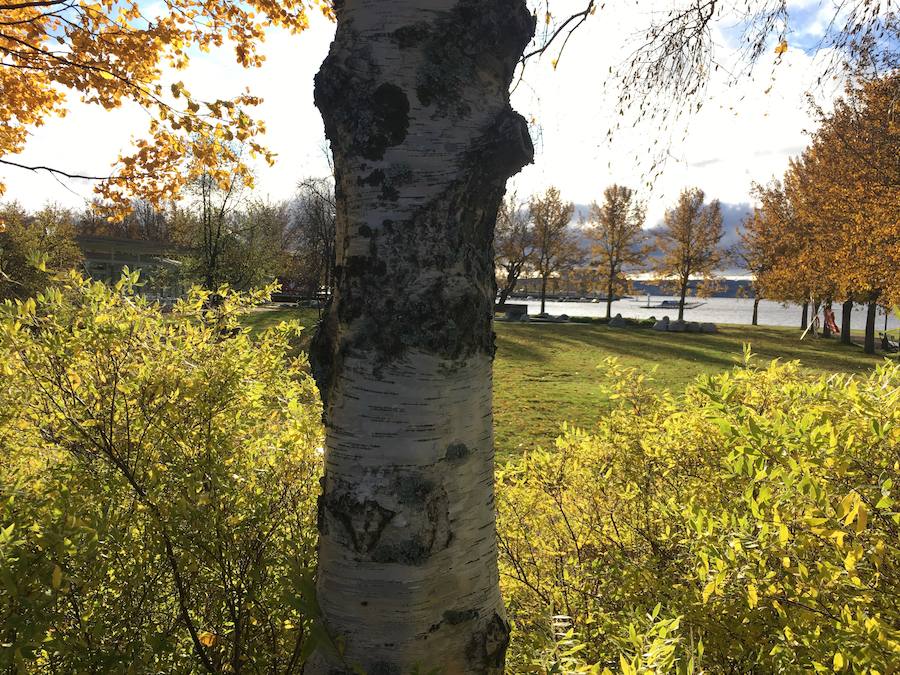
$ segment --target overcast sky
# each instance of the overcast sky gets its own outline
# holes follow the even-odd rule
[[[728,204],[747,204],[752,181],[765,181],[784,172],[789,157],[798,154],[808,141],[803,132],[815,126],[805,97],[821,71],[821,62],[803,49],[815,43],[829,19],[814,0],[790,2],[796,19],[789,37],[790,49],[775,66],[774,42],[751,78],[744,78],[735,86],[725,86],[724,77],[711,83],[703,110],[691,117],[686,136],[677,135],[671,146],[664,173],[651,190],[641,187],[650,145],[660,131],[646,124],[620,131],[609,142],[607,131],[618,119],[615,90],[604,80],[610,68],[624,59],[637,31],[649,21],[648,10],[636,11],[634,2],[610,2],[573,36],[556,71],[550,65],[551,56],[530,64],[513,96],[513,106],[534,123],[536,161],[511,182],[521,197],[555,184],[566,198],[582,205],[601,198],[603,188],[613,181],[639,187],[648,204],[648,225],[655,225],[683,187],[697,186]],[[275,167],[258,166],[259,192],[274,199],[289,198],[301,177],[327,174],[322,121],[313,104],[312,83],[333,34],[333,26],[316,14],[309,30],[297,36],[271,30],[263,50],[267,60],[261,69],[241,70],[226,49],[196,56],[188,70],[176,74],[197,97],[216,98],[237,95],[247,86],[265,101],[254,113],[268,125],[265,143],[279,154]],[[147,115],[131,106],[109,112],[70,97],[70,113],[35,130],[25,151],[15,159],[28,165],[47,164],[70,173],[105,174],[119,152],[128,150],[130,140],[146,132]],[[82,208],[92,193],[90,183],[57,179],[3,167],[0,174],[8,184],[7,199],[17,199],[29,208],[51,201]],[[723,21],[715,29],[721,63],[730,63],[736,54],[731,43],[737,31],[733,22]],[[559,15],[582,6],[584,0],[555,0],[552,6]],[[825,103],[840,89],[835,83],[814,93]],[[655,1],[638,3],[646,7],[669,5]]]

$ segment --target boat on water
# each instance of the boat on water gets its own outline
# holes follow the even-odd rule
[[[644,308],[661,309],[678,309],[679,305],[679,301],[675,300],[662,300],[657,304],[650,304],[651,301],[649,295],[646,304],[641,306]],[[684,309],[691,309],[707,304],[704,302],[690,302],[686,301],[684,304]]]

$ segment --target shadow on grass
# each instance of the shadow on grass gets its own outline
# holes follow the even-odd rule
[[[800,340],[790,329],[747,327],[726,327],[718,334],[661,333],[640,328],[612,329],[601,326],[567,324],[563,325],[522,325],[502,329],[498,334],[498,352],[504,360],[531,364],[551,361],[554,350],[575,351],[588,350],[664,364],[668,361],[687,361],[715,368],[728,369],[741,361],[744,344],[749,344],[759,360],[766,362],[776,358],[786,361],[798,360],[806,367],[823,371],[862,372],[873,368],[883,357],[865,355],[859,347],[843,345],[835,339]],[[598,361],[604,356],[598,352]]]

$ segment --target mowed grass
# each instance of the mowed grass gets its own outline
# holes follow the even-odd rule
[[[720,326],[718,334],[662,333],[646,328],[613,329],[599,324],[515,324],[497,323],[497,355],[494,374],[496,447],[502,458],[534,446],[551,447],[564,422],[585,428],[593,427],[608,407],[608,401],[602,392],[604,358],[614,356],[623,364],[649,370],[655,367],[653,385],[677,392],[701,374],[713,374],[732,368],[743,360],[743,346],[749,342],[759,364],[766,364],[773,359],[797,361],[812,374],[863,373],[870,371],[884,357],[865,355],[859,346],[843,346],[835,339],[807,339],[800,342],[800,330],[772,327]]]
[[[759,363],[764,364],[773,359],[798,360],[811,374],[862,373],[870,371],[884,356],[866,356],[858,345],[844,346],[835,339],[807,339],[801,342],[799,329],[722,325],[716,334],[661,333],[645,328],[613,329],[601,324],[496,323],[497,349],[494,372],[495,443],[500,459],[515,456],[527,448],[552,446],[564,422],[586,428],[593,426],[609,407],[602,390],[603,376],[602,363],[609,356],[617,357],[622,364],[649,370],[656,367],[653,385],[677,392],[700,374],[712,374],[732,368],[742,360],[743,345],[749,343]],[[256,332],[288,319],[299,319],[310,336],[318,319],[317,310],[289,308],[256,310],[244,322]]]

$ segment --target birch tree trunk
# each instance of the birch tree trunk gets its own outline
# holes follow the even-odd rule
[[[438,671],[447,674],[502,672],[510,632],[499,591],[493,486],[492,382],[494,277],[493,228],[507,179],[532,160],[533,150],[525,120],[510,108],[508,90],[516,62],[533,34],[535,22],[522,0],[340,0],[335,3],[338,33],[316,79],[316,98],[334,154],[337,204],[336,286],[333,302],[310,352],[325,407],[327,442],[319,512],[320,541],[317,597],[328,631],[346,645],[342,659],[319,650],[307,666],[310,673],[405,673]]]

